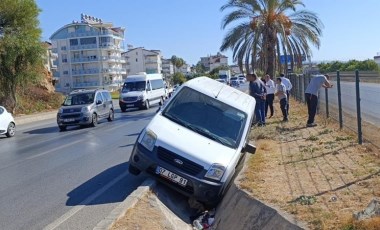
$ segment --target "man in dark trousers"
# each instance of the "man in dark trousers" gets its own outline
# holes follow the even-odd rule
[[[310,82],[305,91],[305,96],[308,109],[308,114],[307,127],[313,127],[318,125],[314,122],[314,120],[316,114],[318,102],[318,92],[321,87],[327,88],[331,88],[333,86],[330,82],[329,79],[329,75],[325,74],[327,75],[318,75],[313,77]]]
[[[251,96],[255,98],[256,101],[255,110],[256,123],[260,126],[265,126],[265,103],[266,89],[264,83],[259,79],[255,73],[254,73],[250,75],[252,76],[251,77],[249,85],[249,91]]]
[[[288,78],[287,79],[283,73],[280,74],[281,82],[284,86],[285,84],[287,99],[286,109],[289,116],[289,105],[290,95],[290,91],[292,88],[292,84]]]

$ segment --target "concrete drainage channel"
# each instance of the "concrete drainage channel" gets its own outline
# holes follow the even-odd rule
[[[296,230],[305,228],[303,223],[298,223],[290,217],[280,213],[279,211],[253,198],[243,190],[239,189],[237,185],[233,183],[227,192],[223,200],[216,209],[216,213],[214,223],[210,229],[226,230],[232,229],[236,230],[255,229],[274,229],[279,230],[292,229]],[[109,229],[119,220],[124,217],[129,210],[135,207],[139,200],[141,200],[149,191],[153,191],[155,202],[159,207],[160,212],[164,215],[166,226],[171,226],[167,229],[177,229],[179,230],[192,229],[190,222],[190,212],[183,211],[184,203],[187,203],[184,197],[180,197],[175,200],[171,200],[175,195],[166,193],[171,193],[171,191],[160,189],[161,185],[157,185],[154,179],[148,178],[129,196],[117,207],[111,212],[109,216],[99,223],[94,229],[101,230]]]

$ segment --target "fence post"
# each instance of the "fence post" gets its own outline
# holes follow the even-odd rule
[[[329,118],[329,108],[328,101],[329,103],[328,94],[328,90],[329,89],[325,88],[325,97],[326,111],[326,118]]]
[[[360,83],[359,75],[359,71],[357,70],[355,71],[356,79],[356,96],[357,112],[357,116],[358,134],[358,143],[361,144],[362,144],[362,134],[361,119],[361,115],[360,98],[360,86],[359,81]]]
[[[338,99],[338,103],[339,119],[339,124],[341,130],[343,127],[343,122],[342,109],[341,94],[341,90],[340,75],[340,71],[337,71],[337,83]]]

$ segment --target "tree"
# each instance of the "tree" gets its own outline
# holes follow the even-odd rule
[[[174,85],[175,84],[181,84],[185,82],[186,82],[186,78],[184,74],[180,72],[178,72],[174,74],[172,80]]]
[[[195,68],[197,73],[202,74],[206,72],[206,68],[200,61],[196,64]]]
[[[23,86],[37,79],[40,75],[41,70],[43,66],[42,58],[45,50],[40,42],[41,31],[39,27],[38,15],[40,11],[37,6],[34,0],[1,0],[0,3],[0,90],[0,103],[4,104],[14,112],[17,105],[16,91],[18,86]]]
[[[174,73],[176,73],[176,69],[180,68],[181,67],[185,64],[186,64],[184,60],[183,59],[178,57],[174,55],[171,57],[171,61],[174,67]]]
[[[235,25],[224,37],[220,50],[225,51],[229,49],[233,51],[234,60],[241,64],[245,63],[247,71],[249,71],[249,64],[253,70],[255,70],[259,59],[261,69],[274,77],[276,67],[281,72],[281,65],[280,56],[289,57],[292,68],[296,63],[300,68],[303,57],[311,57],[312,53],[310,48],[309,43],[319,48],[320,42],[322,23],[314,13],[304,10],[297,11],[296,6],[304,6],[302,0],[229,0],[228,3],[221,7],[221,11],[229,9],[233,9],[230,13],[225,16],[222,22],[222,28],[224,29],[231,24]],[[284,68],[287,69],[287,60],[285,60]]]

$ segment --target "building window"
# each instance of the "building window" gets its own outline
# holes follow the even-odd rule
[[[81,45],[96,44],[96,37],[90,37],[88,38],[82,38],[80,39],[80,43]]]
[[[66,46],[61,46],[61,49],[62,51],[67,50]]]
[[[136,57],[136,62],[138,62],[138,59]]]
[[[78,44],[78,39],[70,39],[70,46],[77,46]]]
[[[62,61],[63,63],[67,63],[67,55],[66,54],[62,54]]]
[[[68,71],[63,71],[63,75],[68,75]]]

